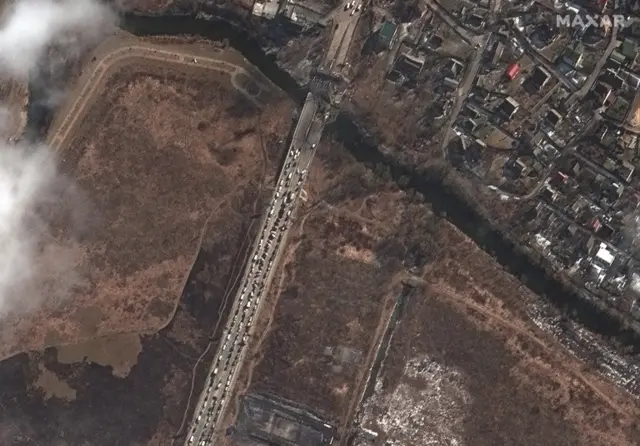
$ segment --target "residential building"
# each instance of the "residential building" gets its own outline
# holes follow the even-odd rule
[[[254,16],[263,17],[267,19],[272,19],[276,16],[280,6],[280,1],[276,0],[268,0],[264,1],[255,1],[252,12]]]
[[[505,119],[510,120],[515,114],[519,109],[519,104],[511,97],[507,97],[502,103],[499,108],[499,112]]]
[[[544,88],[550,79],[552,75],[543,67],[537,66],[529,78],[528,81],[533,88],[538,91]]]

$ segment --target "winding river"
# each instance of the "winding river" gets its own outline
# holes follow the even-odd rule
[[[606,337],[616,338],[619,344],[636,353],[640,353],[640,334],[624,327],[619,320],[569,289],[518,249],[471,206],[454,191],[447,187],[439,176],[420,173],[382,153],[372,141],[364,135],[353,120],[342,113],[326,130],[335,135],[358,161],[368,167],[381,163],[387,166],[394,181],[407,176],[410,181],[402,189],[420,192],[432,206],[434,211],[443,216],[473,240],[509,272],[516,276],[538,295],[545,296],[554,306],[591,331]],[[240,28],[231,24],[231,19],[205,19],[181,15],[146,16],[136,15],[125,15],[120,27],[138,36],[163,35],[196,35],[207,39],[219,41],[224,39],[299,104],[303,102],[306,92],[290,75],[276,64],[274,58],[264,51],[258,40]],[[28,134],[35,138],[41,137],[49,125],[53,111],[47,101],[41,100],[46,89],[36,78],[30,84],[31,99],[28,114]]]

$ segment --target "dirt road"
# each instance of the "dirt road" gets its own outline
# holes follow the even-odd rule
[[[63,118],[54,124],[49,132],[48,143],[57,150],[61,150],[68,141],[72,131],[85,113],[96,93],[100,91],[106,78],[114,69],[137,60],[148,60],[171,64],[179,64],[218,71],[230,75],[231,84],[257,106],[262,107],[259,98],[262,91],[269,89],[263,80],[258,80],[246,69],[222,58],[206,57],[185,51],[166,49],[159,46],[141,42],[124,41],[123,43],[103,55],[100,60],[96,60],[91,73],[82,79],[73,100]],[[254,83],[258,91],[253,94],[248,91],[239,79],[238,75],[243,75]]]

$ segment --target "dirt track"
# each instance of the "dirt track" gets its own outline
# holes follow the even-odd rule
[[[101,56],[100,60],[96,60],[91,74],[82,81],[75,94],[76,98],[60,123],[54,124],[49,133],[48,140],[49,144],[59,150],[68,142],[68,138],[79,119],[85,112],[95,94],[100,91],[104,81],[117,67],[142,59],[171,64],[180,64],[222,72],[230,75],[232,85],[256,105],[261,105],[257,98],[258,94],[250,94],[240,83],[237,79],[238,75],[242,74],[252,79],[259,86],[260,91],[268,89],[264,80],[255,79],[245,68],[220,58],[204,57],[193,53],[167,50],[161,47],[143,42],[132,42],[128,38],[117,43],[113,49]]]

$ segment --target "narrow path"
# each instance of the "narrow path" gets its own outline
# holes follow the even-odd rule
[[[265,89],[258,80],[254,79],[248,71],[239,66],[224,60],[200,56],[178,51],[171,51],[143,45],[129,45],[114,50],[106,55],[99,61],[67,114],[56,130],[49,135],[48,140],[49,144],[58,150],[64,146],[77,123],[111,69],[119,63],[137,59],[142,59],[168,63],[174,63],[208,69],[230,74],[232,85],[256,105],[260,108],[260,103],[237,82],[236,76],[242,74],[252,79],[261,89]]]

